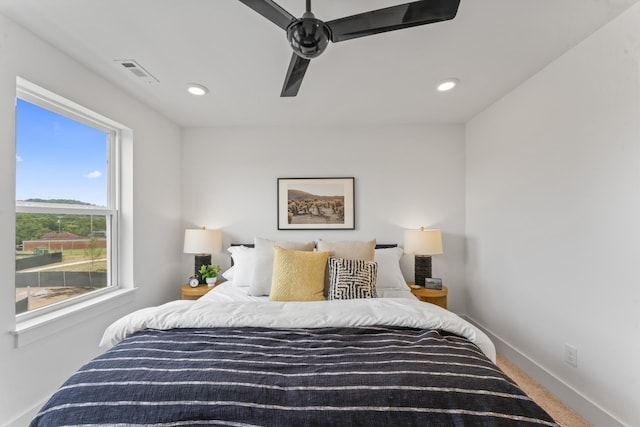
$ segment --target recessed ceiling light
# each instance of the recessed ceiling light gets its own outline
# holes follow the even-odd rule
[[[451,90],[456,87],[459,82],[459,80],[454,78],[450,78],[443,81],[438,84],[437,89],[438,91],[443,92]]]
[[[189,93],[190,93],[197,96],[202,96],[208,93],[209,92],[208,88],[202,85],[198,84],[189,84],[187,89]]]

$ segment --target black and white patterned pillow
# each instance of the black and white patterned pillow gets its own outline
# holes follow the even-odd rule
[[[328,262],[329,266],[329,280],[330,284],[328,296],[328,300],[335,300],[365,298],[377,298],[376,288],[377,268],[377,263],[372,261],[355,260],[330,257]]]

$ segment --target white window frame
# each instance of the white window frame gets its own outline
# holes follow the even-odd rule
[[[107,220],[107,228],[106,232],[108,257],[107,276],[107,287],[75,297],[16,315],[16,324],[25,323],[31,320],[50,317],[52,313],[68,309],[76,305],[85,305],[93,300],[97,301],[103,299],[106,294],[120,289],[118,261],[119,245],[120,187],[120,157],[122,133],[126,128],[114,121],[77,104],[56,94],[18,77],[16,88],[16,97],[24,100],[87,125],[104,131],[108,134],[107,149],[108,164],[107,207],[76,205],[62,205],[16,201],[15,209],[17,213],[71,214],[105,216]]]

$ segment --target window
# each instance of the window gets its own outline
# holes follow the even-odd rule
[[[118,151],[120,130],[114,122],[22,79],[18,79],[16,107],[16,280],[16,314],[21,318],[26,318],[99,295],[115,287],[117,282],[118,190]]]

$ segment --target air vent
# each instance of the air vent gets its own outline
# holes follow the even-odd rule
[[[135,60],[127,59],[125,60],[114,60],[117,62],[125,69],[133,75],[136,79],[140,79],[147,83],[157,83],[160,81],[152,75],[139,64]]]

